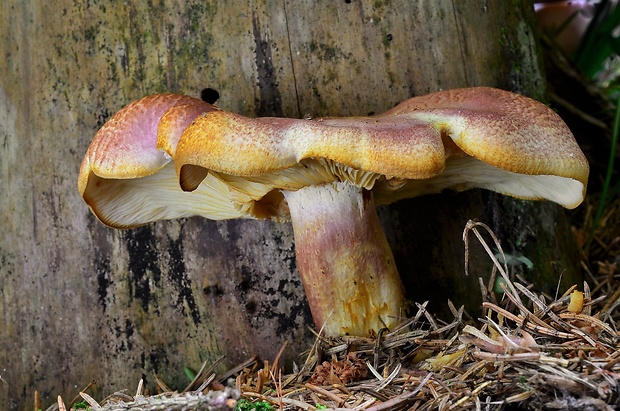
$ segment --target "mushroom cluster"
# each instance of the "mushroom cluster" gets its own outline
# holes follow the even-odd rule
[[[115,228],[130,228],[156,221],[197,215],[211,219],[251,218],[293,222],[297,264],[316,326],[329,335],[364,335],[395,324],[403,314],[406,299],[389,245],[377,218],[375,206],[446,189],[461,190],[477,187],[524,199],[548,199],[570,209],[582,203],[589,171],[588,163],[567,126],[552,110],[532,99],[498,89],[479,87],[443,91],[410,99],[382,114],[368,117],[302,119],[274,118],[250,118],[221,110],[196,98],[171,94],[148,96],[128,105],[110,119],[95,136],[82,163],[79,178],[79,192],[100,221]]]

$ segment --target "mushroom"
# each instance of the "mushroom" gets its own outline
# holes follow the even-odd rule
[[[145,98],[119,112],[97,134],[81,167],[79,191],[101,221],[115,227],[130,227],[160,219],[196,215],[217,219],[238,217],[292,221],[298,267],[316,327],[322,327],[327,335],[363,335],[396,324],[407,303],[391,250],[376,215],[375,204],[387,204],[405,198],[452,189],[459,191],[477,187],[524,199],[548,199],[568,208],[576,207],[584,198],[589,165],[565,123],[546,106],[526,97],[496,89],[480,87],[443,91],[407,100],[383,114],[366,117],[305,119],[249,118],[170,95]],[[126,150],[119,158],[117,149],[136,139],[149,143],[132,159]],[[126,174],[121,160],[149,173]],[[170,102],[162,109],[160,101]],[[151,103],[156,108],[144,110]],[[142,130],[136,125],[147,123]]]

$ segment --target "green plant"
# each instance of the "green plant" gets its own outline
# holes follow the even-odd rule
[[[192,381],[196,378],[196,372],[192,369],[189,367],[184,367],[184,372],[189,380]]]
[[[72,410],[89,410],[91,409],[87,402],[85,401],[81,401],[79,402],[74,404],[72,408]]]
[[[244,399],[240,399],[236,405],[235,411],[274,411],[274,407],[270,403],[266,401],[258,401],[254,402]]]
[[[595,13],[574,56],[573,60],[586,77],[595,81],[612,100],[617,100],[620,89],[620,45],[620,4],[615,1],[607,0],[602,0],[595,6]]]
[[[585,247],[586,251],[588,250],[594,235],[595,231],[607,205],[618,193],[620,188],[620,181],[616,184],[615,188],[611,188],[614,170],[614,166],[620,130],[620,97],[616,103],[616,111],[614,121],[613,132],[608,165],[604,183],[596,214],[594,218],[591,230]]]
[[[593,239],[594,233],[607,206],[620,192],[620,180],[613,187],[613,182],[615,166],[615,159],[618,153],[618,141],[620,129],[620,61],[620,37],[617,33],[620,29],[620,4],[610,0],[601,0],[596,6],[594,15],[588,27],[581,43],[574,57],[575,62],[585,76],[595,81],[608,97],[615,100],[616,106],[608,164],[600,199],[585,248],[587,252]]]
[[[587,29],[582,42],[575,55],[574,60],[586,76],[593,79],[600,73],[610,56],[620,54],[620,39],[615,34],[620,24],[620,6],[616,3],[609,0],[602,0],[597,5],[594,16]]]

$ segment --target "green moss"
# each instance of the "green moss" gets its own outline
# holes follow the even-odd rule
[[[236,403],[235,411],[273,411],[274,407],[269,403],[265,401],[260,401],[252,402],[245,399],[241,399]]]
[[[387,49],[388,48],[391,46],[391,41],[393,40],[393,36],[392,34],[388,32],[386,28],[382,28],[381,30],[382,40],[383,47]]]
[[[93,43],[95,42],[98,31],[97,27],[93,26],[91,26],[85,29],[84,32],[84,39],[89,42]]]
[[[205,21],[211,21],[213,16],[218,12],[217,2],[207,1],[203,2],[190,3],[185,13],[190,22],[189,27],[191,32],[197,36],[200,36],[204,32],[203,25]]]
[[[329,68],[325,76],[323,76],[323,82],[322,80],[323,85],[326,85],[333,82],[338,80],[338,71],[333,68]]]
[[[350,57],[339,48],[334,46],[327,43],[320,43],[313,41],[307,45],[310,54],[315,55],[318,60],[323,61],[328,61],[332,62],[341,59],[347,59]]]
[[[538,100],[543,98],[545,89],[544,82],[541,70],[541,64],[536,53],[532,54],[532,51],[537,49],[534,38],[532,28],[520,18],[514,25],[506,25],[501,27],[498,42],[502,49],[502,53],[501,58],[505,61],[497,66],[499,67],[503,66],[507,60],[509,63],[507,75],[510,84],[505,85],[512,89],[526,94]]]
[[[500,46],[504,47],[508,46],[509,43],[508,38],[508,29],[506,26],[502,26],[500,30],[501,34],[498,38],[498,43],[499,41]]]
[[[78,402],[73,405],[72,410],[89,410],[91,409],[87,403],[85,402],[87,401],[80,401],[82,402]]]

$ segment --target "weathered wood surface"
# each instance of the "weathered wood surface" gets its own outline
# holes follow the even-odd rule
[[[291,226],[257,221],[212,222],[195,219],[159,223],[122,233],[104,227],[95,220],[75,190],[79,164],[94,133],[110,115],[129,102],[144,95],[167,91],[196,95],[206,86],[220,91],[220,107],[248,115],[316,116],[378,113],[411,96],[459,86],[492,85],[541,97],[544,89],[533,33],[530,2],[369,0],[223,1],[38,1],[5,0],[0,3],[0,223],[0,409],[32,409],[33,392],[38,389],[45,407],[59,394],[70,398],[90,380],[98,380],[98,395],[133,386],[143,376],[152,389],[153,372],[177,388],[184,386],[183,367],[214,361],[224,353],[228,366],[255,354],[271,360],[284,341],[290,342],[285,357],[291,362],[312,338],[307,329],[311,322],[295,267]],[[382,210],[381,217],[412,300],[435,299],[435,307],[445,307],[445,295],[475,311],[478,275],[488,276],[490,266],[477,247],[473,249],[472,275],[464,279],[461,232],[468,218],[485,220],[498,232],[509,252],[527,254],[539,270],[574,271],[569,242],[559,240],[569,232],[563,214],[555,205],[522,203],[475,191],[405,201]]]

